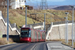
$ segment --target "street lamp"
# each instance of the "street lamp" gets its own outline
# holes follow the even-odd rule
[[[27,27],[27,6],[25,6],[25,27]],[[25,0],[25,4],[26,4],[26,0]]]
[[[7,41],[9,41],[9,0],[7,0]]]
[[[71,6],[72,8],[72,47],[74,45],[73,42],[73,37],[74,31],[73,33],[74,25],[74,10],[75,6]]]
[[[46,24],[45,26],[46,20],[46,13],[44,13],[44,31],[46,31]]]
[[[68,45],[68,14],[70,13],[66,12],[65,11],[66,17],[65,18],[66,26],[65,37],[66,38],[65,41]]]

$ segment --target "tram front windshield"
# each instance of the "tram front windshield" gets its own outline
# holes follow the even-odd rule
[[[29,37],[29,29],[22,29],[21,32],[21,37]]]

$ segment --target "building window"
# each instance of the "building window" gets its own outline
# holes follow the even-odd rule
[[[20,2],[24,2],[26,0],[19,0]]]
[[[23,3],[23,0],[22,1]]]
[[[18,0],[21,2],[22,2],[22,0]]]
[[[25,2],[25,0],[22,0],[22,2]]]
[[[21,2],[21,0],[18,1]]]

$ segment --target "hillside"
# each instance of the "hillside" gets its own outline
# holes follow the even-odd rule
[[[40,14],[43,13],[49,13],[47,14],[46,15],[46,24],[50,24],[52,22],[56,22],[65,21],[64,17],[66,17],[66,16],[65,12],[69,12],[68,19],[71,20],[72,20],[72,11],[70,10],[27,10],[27,24],[32,24],[37,23],[44,22],[44,14]],[[21,10],[17,9],[18,10],[10,9],[9,12],[9,19],[11,23],[16,23],[18,27],[24,25],[25,23],[25,10]],[[6,13],[4,11],[3,15],[6,16]],[[36,13],[40,13],[36,15],[33,14]],[[31,16],[30,14],[31,12]],[[49,14],[50,13],[52,14]]]
[[[58,10],[72,10],[72,6],[68,5],[70,6],[59,6],[51,9]]]

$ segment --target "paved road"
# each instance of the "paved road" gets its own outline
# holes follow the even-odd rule
[[[39,43],[36,45],[35,46],[32,50],[48,50],[47,46],[47,42],[41,42],[43,43]]]
[[[60,43],[62,42],[57,42],[51,41],[49,42],[44,42],[32,43],[18,43],[9,45],[1,46],[0,45],[0,50],[75,50],[73,48],[66,46],[62,44]]]
[[[10,45],[0,46],[0,50],[47,50],[46,42],[40,42],[38,43],[19,43]]]

